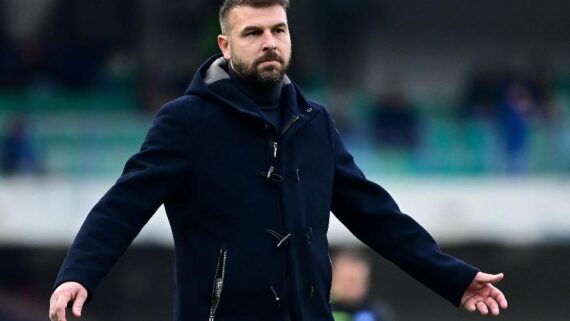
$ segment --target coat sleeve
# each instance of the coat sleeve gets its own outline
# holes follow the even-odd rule
[[[459,306],[461,298],[467,286],[473,279],[478,270],[464,262],[442,252],[434,240],[427,231],[408,215],[402,213],[393,198],[380,186],[368,180],[354,162],[352,155],[346,150],[332,120],[329,115],[329,126],[334,153],[335,163],[333,192],[331,208],[334,215],[360,240],[378,253],[397,265],[407,273],[455,305]]]
[[[129,159],[120,178],[91,210],[79,231],[63,263],[55,282],[55,287],[67,281],[74,281],[82,284],[88,291],[90,300],[95,289],[100,281],[104,277],[162,203],[175,192],[185,178],[189,160],[187,150],[187,136],[185,132],[183,111],[185,106],[181,101],[175,101],[164,106],[155,117],[152,127],[148,132],[139,152]]]

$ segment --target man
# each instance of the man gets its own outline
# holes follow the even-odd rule
[[[371,267],[368,257],[356,249],[344,248],[335,253],[332,258],[333,274],[333,281],[331,289],[332,309],[335,321],[386,321],[390,320],[386,312],[386,309],[380,301],[373,300],[369,295]]]
[[[65,307],[71,303],[73,314],[80,317],[83,304],[93,296],[95,288],[159,206],[164,203],[174,236],[176,263],[175,320],[245,321],[260,320],[331,321],[330,298],[331,273],[326,236],[330,210],[361,240],[452,303],[472,311],[499,313],[499,306],[506,309],[507,303],[502,293],[491,284],[502,280],[502,275],[489,275],[441,252],[429,234],[408,216],[403,214],[386,191],[366,179],[344,147],[329,115],[323,107],[306,99],[295,85],[284,75],[291,59],[291,44],[286,13],[288,0],[226,0],[220,11],[222,34],[217,38],[223,56],[212,57],[201,66],[184,96],[165,105],[158,114],[139,152],[129,159],[121,177],[90,212],[70,249],[57,278],[50,305],[50,320],[65,320]]]

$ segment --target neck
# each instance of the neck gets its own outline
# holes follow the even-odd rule
[[[281,92],[282,83],[280,82],[273,85],[265,86],[247,79],[246,79],[241,75],[234,70],[229,62],[228,72],[231,78],[235,80],[239,85],[246,93],[257,105],[262,106],[267,106],[280,104],[279,103]]]

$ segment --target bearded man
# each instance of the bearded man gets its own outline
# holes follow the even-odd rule
[[[331,210],[356,237],[453,304],[475,312],[496,314],[508,305],[504,295],[491,284],[502,280],[503,274],[487,274],[441,251],[430,235],[410,217],[402,213],[388,193],[378,185],[366,179],[345,148],[329,114],[321,105],[307,99],[285,74],[291,58],[291,43],[286,12],[288,0],[226,0],[220,10],[221,35],[216,38],[222,53],[207,60],[198,70],[185,95],[166,104],[159,112],[139,152],[127,161],[123,174],[90,212],[70,249],[58,275],[50,305],[51,321],[66,321],[66,307],[71,303],[74,316],[79,317],[86,301],[91,299],[97,286],[160,205],[164,203],[174,238],[176,265],[175,320],[180,321],[333,321],[330,304],[331,268],[328,252],[327,230]]]

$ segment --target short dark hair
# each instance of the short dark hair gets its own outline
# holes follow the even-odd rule
[[[358,262],[364,264],[369,270],[371,267],[371,260],[369,256],[364,251],[356,247],[346,246],[340,248],[334,252],[331,259],[331,263],[334,265],[338,261],[342,259],[347,259],[354,262]]]
[[[226,34],[229,30],[229,27],[227,23],[227,18],[231,10],[237,7],[242,6],[248,6],[258,8],[267,7],[279,4],[286,10],[289,6],[289,0],[225,0],[219,10],[219,20],[222,34]]]

